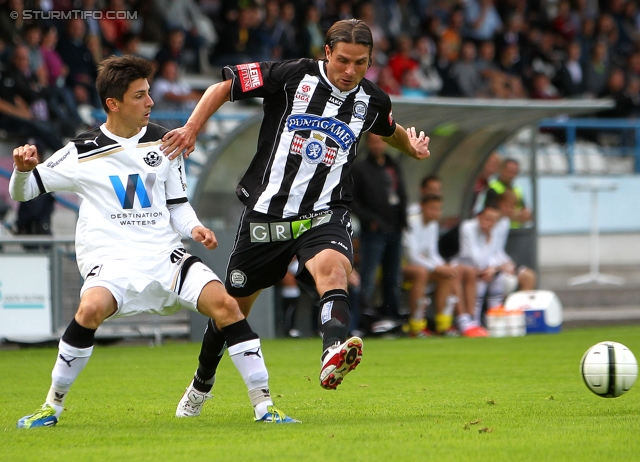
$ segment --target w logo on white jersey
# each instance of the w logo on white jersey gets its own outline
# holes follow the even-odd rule
[[[138,195],[138,199],[142,208],[147,208],[152,206],[153,199],[152,195],[152,191],[156,178],[156,173],[149,173],[144,183],[138,174],[129,174],[126,189],[123,185],[119,176],[110,176],[111,183],[123,209],[132,209],[135,196]]]

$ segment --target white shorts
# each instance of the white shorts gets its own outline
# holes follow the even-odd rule
[[[117,311],[112,317],[123,317],[144,313],[151,314],[170,315],[184,308],[197,311],[197,301],[204,286],[211,281],[222,282],[218,276],[204,264],[198,261],[194,263],[189,254],[183,249],[179,249],[155,259],[110,260],[93,266],[86,278],[80,292],[81,296],[88,288],[103,287],[111,292],[117,303]]]

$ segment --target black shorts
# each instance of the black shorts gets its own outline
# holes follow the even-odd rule
[[[333,249],[345,255],[353,266],[353,249],[351,237],[352,233],[350,214],[346,209],[334,209],[321,212],[315,212],[298,217],[276,220],[266,215],[245,209],[241,220],[227,268],[225,287],[229,294],[235,297],[245,297],[279,282],[285,275],[293,257],[297,256],[299,263],[297,278],[306,284],[316,287],[313,279],[304,264],[324,249]]]

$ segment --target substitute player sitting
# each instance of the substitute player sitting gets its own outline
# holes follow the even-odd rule
[[[182,156],[170,161],[158,152],[161,140],[167,129],[148,123],[152,105],[147,79],[152,73],[152,64],[141,57],[110,57],[100,64],[96,87],[107,115],[106,123],[75,138],[43,164],[38,165],[35,146],[26,145],[15,149],[13,155],[15,166],[10,182],[10,192],[13,200],[26,201],[46,192],[67,190],[77,193],[82,200],[76,232],[76,253],[79,270],[85,280],[77,312],[61,338],[56,362],[52,372],[52,384],[42,408],[18,421],[19,429],[56,425],[61,414],[68,391],[92,355],[96,329],[108,318],[146,313],[171,314],[183,308],[196,310],[213,319],[224,336],[232,360],[247,385],[256,421],[283,423],[296,422],[274,407],[269,393],[267,373],[258,336],[252,331],[234,299],[227,294],[219,278],[197,258],[189,255],[182,247],[181,236],[190,236],[210,250],[217,246],[216,238],[210,230],[202,226],[187,200]],[[178,411],[183,415],[192,412],[187,408]]]
[[[487,335],[485,330],[471,321],[476,295],[476,272],[473,267],[462,264],[449,264],[440,255],[438,249],[439,226],[438,222],[442,214],[442,196],[429,194],[421,198],[421,209],[419,214],[411,215],[408,219],[408,228],[405,232],[404,240],[405,250],[409,263],[403,268],[405,277],[412,282],[409,298],[410,307],[409,334],[413,337],[422,337],[427,336],[425,315],[426,307],[425,289],[430,282],[435,284],[434,302],[436,310],[435,322],[437,334],[445,334],[452,326],[453,316],[444,312],[448,296],[453,295],[457,298],[456,311],[459,330],[464,336],[479,337]]]
[[[350,171],[356,156],[358,142],[364,132],[378,134],[389,145],[416,159],[429,157],[428,137],[412,128],[406,130],[395,122],[389,96],[364,76],[371,62],[373,39],[369,28],[362,20],[340,20],[331,26],[325,37],[324,59],[318,61],[307,59],[290,61],[251,63],[225,67],[223,71],[224,81],[209,87],[185,126],[167,134],[162,149],[171,158],[183,152],[187,154],[193,151],[197,135],[211,115],[226,102],[256,97],[263,98],[264,115],[257,144],[257,152],[235,192],[245,207],[227,270],[226,289],[238,301],[242,312],[247,316],[261,290],[275,284],[283,277],[292,258],[296,256],[300,264],[297,277],[316,288],[320,297],[320,326],[323,348],[319,381],[324,389],[335,389],[360,361],[362,353],[362,340],[357,337],[347,338],[350,323],[348,281],[353,265],[349,204],[353,195],[353,182]],[[199,367],[192,383],[194,389],[203,393],[210,391],[224,343],[222,335],[211,328],[205,333]]]

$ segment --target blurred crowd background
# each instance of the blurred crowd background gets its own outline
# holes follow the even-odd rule
[[[291,2],[274,0],[74,0],[0,0],[0,99],[14,107],[0,103],[0,128],[12,131],[18,124],[12,118],[48,123],[42,142],[53,147],[61,136],[69,136],[83,124],[81,106],[100,107],[94,85],[97,63],[110,54],[140,54],[154,59],[165,90],[154,96],[161,109],[190,109],[200,96],[180,79],[185,73],[219,75],[216,70],[225,65],[256,61],[322,57],[325,30],[337,19],[355,17],[364,20],[372,29],[375,42],[373,62],[366,76],[391,95],[542,99],[612,97],[618,104],[601,116],[624,117],[637,115],[640,105],[640,40],[638,2],[634,0],[380,0],[368,1],[312,0]]]

